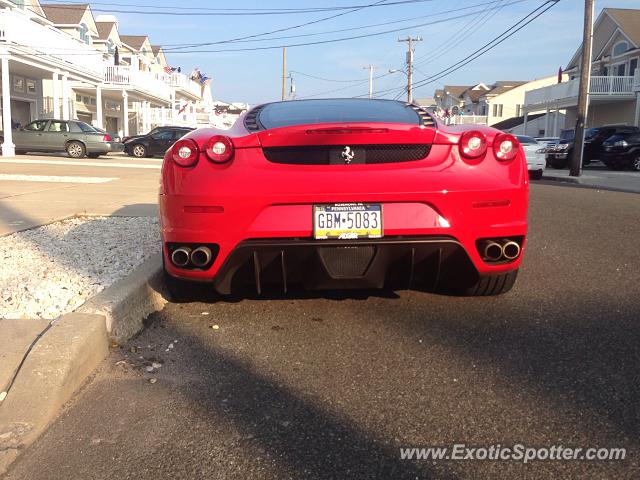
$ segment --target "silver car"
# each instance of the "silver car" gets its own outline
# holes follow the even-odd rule
[[[86,155],[92,159],[111,152],[113,148],[110,135],[98,131],[88,124],[80,121],[72,120],[53,120],[44,119],[36,120],[21,128],[12,131],[13,142],[15,146],[16,155],[28,152],[66,152],[71,158],[82,158]],[[4,141],[4,137],[0,132],[0,141]]]

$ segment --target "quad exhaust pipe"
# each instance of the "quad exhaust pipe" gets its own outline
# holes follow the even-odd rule
[[[511,261],[517,259],[521,252],[521,247],[517,242],[508,239],[498,240],[489,240],[484,240],[480,246],[479,250],[482,255],[484,260],[488,262]]]
[[[174,264],[179,267],[184,267],[188,265],[190,258],[191,253],[191,249],[187,247],[181,247],[174,250],[171,255],[171,259]]]
[[[195,246],[185,246],[179,246],[170,252],[170,256],[171,262],[176,266],[180,268],[204,268],[211,263],[214,258],[214,253],[210,247],[205,245]]]
[[[492,241],[486,241],[483,251],[484,256],[487,260],[494,261],[498,261],[502,258],[503,254],[503,247],[499,243]]]
[[[520,245],[516,242],[512,241],[507,241],[502,247],[503,257],[509,260],[513,260],[517,258],[520,254],[521,249]]]
[[[190,256],[191,262],[194,266],[199,268],[203,267],[209,263],[212,257],[212,252],[208,247],[204,246],[200,246],[192,251]]]

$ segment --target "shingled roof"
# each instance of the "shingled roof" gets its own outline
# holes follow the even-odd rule
[[[68,4],[43,4],[41,6],[48,20],[49,20],[56,25],[76,25],[80,23],[84,14],[89,6],[89,4],[75,4],[72,3]]]
[[[640,47],[640,9],[629,9],[605,8],[604,11],[611,16],[615,22],[619,25],[621,29],[624,33],[636,46]]]
[[[454,97],[459,97],[468,89],[472,88],[474,86],[456,86],[444,85],[444,90]]]
[[[148,37],[144,35],[120,35],[121,40],[126,44],[138,50],[142,47],[145,41]]]
[[[96,22],[96,26],[98,34],[98,38],[101,40],[106,40],[108,37],[112,29],[115,24],[115,22]]]

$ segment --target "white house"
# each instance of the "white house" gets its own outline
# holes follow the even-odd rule
[[[604,8],[594,23],[589,110],[586,126],[595,126],[607,124],[623,124],[640,126],[640,69],[638,65],[640,61],[640,9],[626,9]],[[529,91],[525,97],[525,113],[566,111],[566,127],[574,126],[576,122],[579,81],[579,68],[582,51],[581,45],[570,60],[565,72],[569,76],[566,82]]]

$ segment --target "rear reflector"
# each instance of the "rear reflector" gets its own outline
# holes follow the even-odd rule
[[[217,206],[184,206],[183,209],[185,213],[224,213],[224,206]]]

